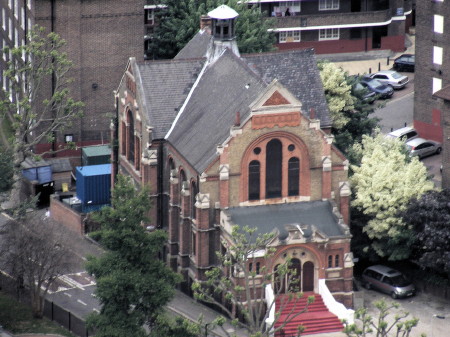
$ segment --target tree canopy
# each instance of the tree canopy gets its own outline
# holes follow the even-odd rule
[[[274,50],[275,37],[274,33],[268,30],[274,25],[270,19],[264,19],[258,7],[249,7],[245,1],[231,0],[161,0],[158,2],[166,8],[161,9],[156,13],[158,24],[153,35],[151,46],[153,53],[153,58],[173,58],[193,37],[200,30],[200,17],[221,5],[225,4],[239,12],[239,16],[236,21],[236,31],[238,47],[241,53],[255,53]]]
[[[440,191],[430,191],[412,200],[407,208],[403,213],[403,221],[414,229],[415,239],[412,258],[418,265],[425,269],[430,269],[440,274],[446,274],[450,277],[450,190],[446,189]]]
[[[406,152],[404,144],[397,140],[389,139],[380,134],[375,137],[363,136],[362,144],[354,145],[355,152],[361,156],[361,166],[353,166],[354,174],[351,178],[355,196],[351,205],[370,218],[363,230],[371,240],[370,246],[365,247],[365,251],[373,250],[378,256],[392,260],[402,260],[409,256],[414,234],[411,225],[403,221],[400,212],[405,210],[412,198],[416,198],[433,188],[433,183],[428,178],[426,168],[416,157],[410,158]]]
[[[4,74],[9,84],[8,91],[1,89],[0,100],[0,109],[1,117],[11,125],[14,135],[11,144],[13,156],[12,160],[14,168],[14,184],[10,200],[12,207],[19,205],[22,199],[20,192],[21,188],[20,169],[21,164],[27,157],[34,156],[33,150],[37,144],[55,142],[55,133],[71,125],[74,120],[82,115],[83,104],[71,98],[68,87],[71,80],[68,74],[73,65],[66,53],[62,52],[65,42],[55,33],[44,34],[46,29],[36,26],[28,32],[26,44],[13,48],[3,47],[3,53],[12,56],[8,62],[7,68]],[[43,93],[49,85],[53,88],[50,96],[46,97]]]
[[[123,176],[119,175],[112,196],[112,207],[103,208],[94,218],[101,224],[101,229],[98,234],[100,242],[107,250],[105,254],[100,257],[89,257],[87,265],[87,271],[96,278],[97,284],[96,294],[102,306],[100,313],[94,313],[88,320],[89,325],[95,328],[97,337],[146,336],[143,324],[151,324],[161,312],[162,308],[173,297],[175,285],[179,282],[179,276],[166,267],[158,257],[167,238],[165,232],[158,230],[147,233],[143,225],[147,220],[150,202],[148,189],[144,188],[137,192],[131,181]]]

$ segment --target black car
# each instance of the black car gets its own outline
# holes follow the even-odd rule
[[[415,55],[411,54],[403,54],[394,60],[394,63],[393,68],[398,71],[407,71],[414,72],[415,68]]]
[[[353,96],[355,96],[371,104],[376,100],[377,96],[377,95],[374,91],[370,90],[366,86],[359,82],[355,82],[352,86],[352,92]]]
[[[361,85],[368,89],[369,91],[373,91],[378,96],[376,97],[382,98],[384,99],[389,98],[393,95],[394,91],[394,90],[391,86],[387,85],[384,84],[375,79],[373,79],[369,77],[362,77],[360,81]]]

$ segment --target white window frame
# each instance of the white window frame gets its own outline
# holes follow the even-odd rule
[[[340,6],[339,0],[319,0],[319,11],[333,10],[337,10],[341,7]]]
[[[442,80],[441,78],[437,78],[433,77],[432,81],[432,94],[433,94],[438,91],[442,89]]]
[[[442,65],[443,57],[443,47],[433,46],[433,63],[438,65]]]
[[[2,8],[2,27],[5,32],[6,30],[7,24],[5,8]]]
[[[279,43],[285,43],[296,42],[300,42],[301,40],[301,31],[299,30],[296,30],[292,31],[280,31],[279,34]],[[291,42],[287,40],[290,38],[292,38]]]
[[[340,36],[340,29],[338,28],[331,28],[329,29],[320,29],[319,32],[319,41],[332,40],[339,40]]]
[[[444,30],[444,17],[441,15],[434,15],[434,32],[437,33],[443,34]]]
[[[279,2],[279,7],[283,13],[284,12],[285,12],[288,7],[292,16],[292,13],[297,13],[301,12],[301,1],[281,1],[283,2]]]

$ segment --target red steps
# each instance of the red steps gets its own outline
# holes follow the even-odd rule
[[[316,294],[312,293],[305,293],[301,299],[292,299],[289,301],[288,295],[281,295],[276,298],[276,312],[280,311],[280,306],[283,306],[280,315],[275,324],[275,328],[281,326],[285,321],[290,311],[294,308],[293,314],[297,312],[302,311],[305,307],[309,296],[314,296],[315,298],[314,302],[308,305],[307,311],[300,314],[284,326],[283,331],[278,331],[275,335],[275,337],[293,337],[297,336],[297,326],[302,325],[306,328],[302,334],[303,335],[307,335],[321,333],[325,333],[341,331],[343,330],[343,325],[336,315],[330,313],[324,303],[322,297],[318,294]]]

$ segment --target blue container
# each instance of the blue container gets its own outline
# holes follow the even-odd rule
[[[92,205],[110,204],[111,180],[111,164],[104,164],[102,165],[96,165],[80,167],[76,167],[76,180],[77,197],[81,200],[82,204],[87,206]]]

